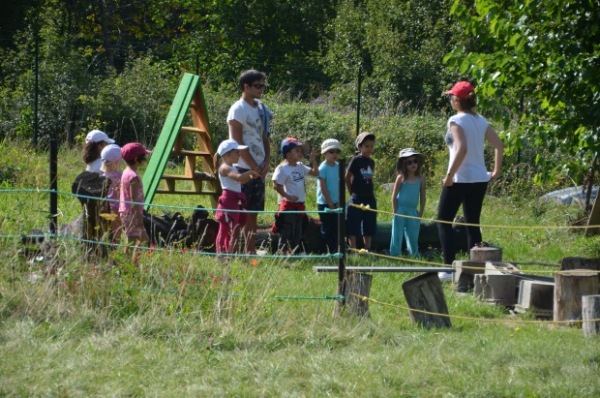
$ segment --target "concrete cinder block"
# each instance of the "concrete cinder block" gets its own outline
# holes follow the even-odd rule
[[[537,317],[546,318],[552,318],[553,314],[554,293],[555,283],[551,282],[528,280],[521,280],[519,287],[519,296],[517,305],[515,306],[515,310],[522,313],[530,311]]]
[[[455,270],[453,280],[456,286],[456,290],[460,292],[468,292],[474,288],[474,275],[479,274],[483,274],[485,270],[486,263],[478,261],[469,261],[455,260],[452,265]]]
[[[517,291],[518,279],[515,275],[509,274],[478,274],[474,276],[474,294],[479,300],[499,305],[508,306],[514,306],[517,302]]]

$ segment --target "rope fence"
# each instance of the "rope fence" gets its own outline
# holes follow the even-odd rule
[[[438,313],[424,310],[414,309],[401,305],[383,302],[373,298],[360,295],[356,293],[350,293],[351,295],[356,297],[362,301],[367,301],[384,306],[404,310],[410,312],[414,312],[429,315],[469,321],[503,324],[512,323],[533,324],[546,325],[561,324],[565,325],[581,324],[585,322],[600,322],[600,319],[577,319],[561,321],[547,320],[533,320],[512,318],[508,319],[480,318],[461,315],[453,315],[442,313]]]
[[[170,252],[178,250],[186,254],[211,257],[225,258],[229,257],[244,258],[301,259],[342,259],[345,253],[308,254],[300,253],[291,255],[263,253],[259,254],[233,253],[216,253],[185,248],[179,248],[175,245],[169,247],[143,246],[136,246],[104,241],[87,240],[68,234],[57,234],[56,237],[82,243],[93,244],[114,248],[130,248],[149,251],[159,251]],[[517,229],[565,229],[600,228],[600,225],[578,226],[561,226],[557,225],[535,226],[520,226],[485,224],[473,224],[461,222],[453,222],[396,214],[392,212],[377,209],[373,209],[368,205],[348,204],[361,210],[402,217],[435,223],[447,223],[459,226],[470,226],[490,228]],[[424,265],[443,267],[448,266],[442,263],[407,257],[399,257],[373,252],[363,249],[347,248],[347,253],[362,255],[394,261]],[[0,189],[0,194],[19,194],[23,193],[52,194],[79,199],[86,199],[99,200],[94,196],[81,195],[63,191],[57,191],[50,189]],[[198,207],[174,205],[167,205],[137,202],[128,202],[126,203],[141,205],[159,209],[167,209],[181,211],[197,211]],[[339,214],[344,212],[344,207],[335,209],[290,211],[288,213],[311,214],[332,213]],[[248,210],[230,210],[234,212],[273,214],[281,213],[279,210],[252,211]],[[22,239],[23,235],[7,234],[0,237],[6,239]],[[534,270],[529,272],[552,274],[556,272],[552,270]],[[42,234],[31,234],[29,238],[46,238],[50,236]],[[558,267],[560,264],[532,263],[537,265]],[[472,267],[465,265],[460,265],[464,269],[482,269],[479,267]],[[520,273],[520,270],[508,270],[501,270],[507,273]],[[119,200],[105,198],[101,200],[108,202],[119,202]],[[203,208],[202,211],[213,212],[218,209],[211,208]]]
[[[130,248],[153,252],[177,253],[211,257],[262,258],[285,259],[341,259],[345,253],[309,254],[286,255],[280,254],[269,254],[259,255],[239,253],[224,253],[220,254],[174,246],[170,247],[140,246],[101,241],[83,239],[67,234],[57,234],[52,237],[83,243],[99,245],[114,248]],[[600,322],[600,319],[579,319],[562,321],[542,320],[535,320],[515,318],[505,319],[472,317],[458,314],[454,315],[414,309],[398,304],[391,303],[354,293],[349,293],[359,300],[404,311],[468,321],[501,324],[532,324],[545,325],[566,324],[570,325],[588,322]],[[392,256],[361,249],[348,248],[348,253],[407,263],[445,267],[443,263],[414,258]],[[600,225],[578,226],[520,226],[463,223],[459,222],[446,222],[454,225],[493,228],[516,229],[567,229],[600,228]],[[25,193],[48,194],[55,194],[68,197],[97,200],[99,198],[65,192],[43,189],[0,189],[0,194],[20,194]],[[286,300],[320,300],[345,301],[344,295],[335,295],[312,296],[300,295],[287,295],[259,296],[263,298]],[[384,214],[390,214],[396,217],[403,217],[438,223],[443,222],[438,220],[401,215],[381,210],[371,209],[368,205],[350,205],[365,211],[372,211]],[[196,211],[198,207],[153,204],[134,202],[128,202],[133,204],[147,205],[154,208],[189,211]],[[320,211],[316,210],[292,211],[291,213],[317,214],[322,213],[343,213],[343,208]],[[3,234],[0,238],[5,239],[23,239],[23,234]],[[222,297],[239,298],[253,296],[244,294],[230,294],[224,293]],[[588,270],[568,270],[572,273],[599,273],[600,271]],[[48,238],[50,234],[31,234],[28,238]],[[554,274],[556,270],[533,270],[528,272]],[[517,269],[502,269],[501,273],[522,273]],[[248,211],[246,212],[275,214],[280,212],[276,211]],[[459,266],[464,269],[481,270],[481,267],[475,267],[464,265]],[[539,263],[531,263],[536,265],[557,266],[557,264]],[[204,208],[205,211],[213,212],[217,209]]]

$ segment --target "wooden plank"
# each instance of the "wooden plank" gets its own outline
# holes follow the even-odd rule
[[[208,176],[204,174],[200,173],[196,173],[194,176],[178,175],[163,175],[162,178],[163,180],[176,181],[208,181],[212,182],[216,181],[216,177],[212,176]]]
[[[185,73],[182,79],[156,144],[143,177],[144,196],[147,203],[146,210],[152,201],[156,192],[170,156],[180,132],[180,129],[188,112],[189,106],[197,91],[200,83],[200,78],[196,75]]]
[[[600,228],[594,226],[600,225],[600,205],[595,198],[592,208],[588,220],[587,227],[585,230],[585,235],[591,235],[600,233]]]
[[[416,310],[430,312],[430,314],[414,311],[410,311],[411,320],[419,325],[427,328],[434,327],[451,327],[451,322],[449,317],[443,315],[448,315],[448,310],[442,286],[438,276],[437,272],[423,274],[406,282],[402,286],[408,306],[412,310]]]
[[[359,272],[455,272],[455,269],[451,268],[443,267],[372,267],[352,266],[350,267],[346,267],[346,271]],[[313,269],[314,272],[338,272],[339,267],[335,266],[314,266]]]
[[[586,295],[582,297],[582,311],[583,321],[582,327],[583,333],[585,337],[591,337],[595,336],[600,335],[600,322],[597,320],[600,319],[600,295]]]

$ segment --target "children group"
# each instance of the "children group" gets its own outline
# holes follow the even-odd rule
[[[92,130],[87,134],[83,151],[83,159],[86,164],[86,171],[103,175],[109,182],[107,195],[110,211],[113,216],[111,220],[111,235],[116,239],[122,230],[127,238],[127,242],[137,246],[148,242],[149,238],[143,222],[144,198],[142,182],[137,170],[147,161],[147,157],[151,152],[141,144],[136,142],[129,143],[120,148],[105,132],[98,130]],[[122,160],[126,165],[125,169],[121,172],[121,164]]]
[[[280,150],[283,160],[275,169],[271,177],[273,188],[278,194],[278,211],[273,231],[280,234],[279,251],[290,254],[300,250],[305,214],[306,191],[305,178],[308,174],[317,177],[316,199],[321,225],[321,235],[324,251],[332,253],[338,252],[338,212],[331,211],[345,206],[346,230],[348,243],[351,248],[357,248],[357,238],[362,237],[363,247],[369,251],[377,226],[377,213],[357,206],[367,206],[372,210],[378,209],[373,184],[375,163],[372,157],[375,146],[375,134],[364,132],[357,136],[355,143],[357,152],[350,161],[344,175],[344,184],[350,195],[347,205],[340,203],[340,165],[338,161],[342,148],[338,140],[331,138],[323,141],[319,149],[324,160],[317,165],[316,151],[310,151],[310,166],[304,163],[304,144],[289,136],[281,141]],[[248,146],[239,144],[235,139],[228,139],[220,143],[216,153],[216,165],[222,189],[215,218],[220,224],[216,245],[216,253],[233,253],[237,251],[240,233],[246,221],[246,197],[242,191],[242,185],[262,176],[254,170],[240,171],[237,164],[243,151],[248,151]],[[419,256],[418,241],[420,222],[426,203],[425,185],[421,172],[425,156],[411,148],[400,150],[396,165],[397,174],[391,200],[395,215],[392,227],[390,254],[396,256],[401,254],[404,237],[410,255]]]
[[[321,235],[324,251],[333,253],[338,251],[338,213],[330,210],[340,209],[340,166],[338,161],[342,148],[338,140],[331,138],[322,142],[320,149],[323,160],[319,166],[316,160],[316,151],[310,152],[310,166],[303,163],[304,155],[303,144],[296,139],[287,137],[281,142],[280,151],[284,160],[276,168],[272,176],[273,188],[277,192],[279,208],[273,230],[280,234],[280,250],[290,254],[300,249],[305,221],[306,199],[305,175],[317,176],[316,198],[321,226]],[[113,236],[124,230],[128,243],[139,245],[148,242],[148,235],[143,223],[144,196],[142,183],[138,170],[151,152],[140,143],[134,142],[120,147],[101,130],[92,130],[86,137],[84,156],[86,171],[100,173],[110,181],[107,195],[111,212],[115,215],[110,223]],[[241,186],[253,179],[258,179],[262,176],[254,170],[239,171],[238,163],[242,151],[247,151],[248,147],[228,138],[219,144],[215,157],[215,161],[222,190],[215,215],[220,227],[215,242],[216,253],[234,253],[238,250],[240,234],[247,218],[246,198]],[[393,212],[398,215],[393,221],[390,248],[390,255],[400,256],[404,237],[409,255],[418,256],[418,238],[421,219],[425,205],[425,185],[421,172],[424,156],[411,148],[400,150],[396,166],[397,174],[392,195]],[[377,209],[373,186],[375,163],[372,157],[375,145],[375,135],[364,131],[355,139],[357,154],[351,159],[345,172],[344,183],[350,195],[345,214],[348,243],[351,248],[357,248],[356,237],[362,237],[364,248],[368,250],[377,227],[376,212],[364,210],[351,205],[367,205],[373,210]],[[121,172],[121,161],[127,165]]]

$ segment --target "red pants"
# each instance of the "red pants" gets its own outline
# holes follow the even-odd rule
[[[239,233],[246,222],[247,213],[227,211],[225,210],[245,210],[246,198],[244,194],[224,189],[218,200],[217,210],[215,214],[215,218],[219,223],[219,230],[216,239],[216,253],[233,253],[237,244]]]

